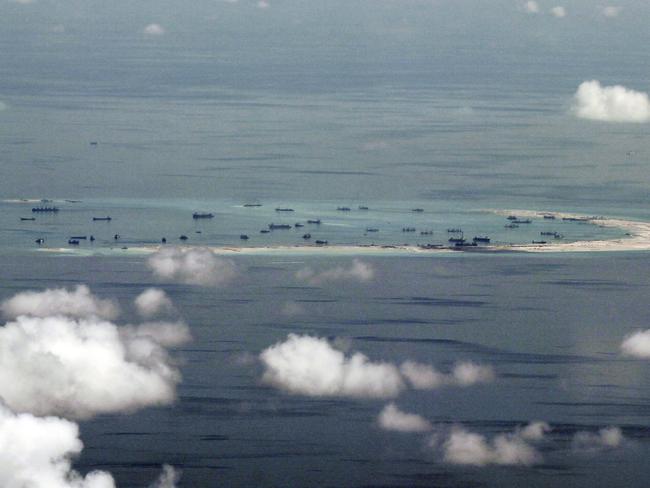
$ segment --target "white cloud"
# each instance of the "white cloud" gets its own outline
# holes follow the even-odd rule
[[[278,343],[262,351],[260,358],[265,368],[263,380],[267,383],[291,393],[313,396],[344,396],[374,398],[388,398],[395,397],[409,384],[415,389],[432,389],[447,385],[464,387],[479,383],[493,381],[494,373],[491,367],[477,365],[470,362],[457,362],[450,374],[440,373],[431,366],[406,360],[399,368],[395,364],[384,362],[378,363],[369,361],[367,357],[359,352],[346,356],[349,346],[348,342],[341,345],[339,338],[333,344],[323,338],[290,334],[285,342]]]
[[[551,431],[551,428],[548,423],[540,421],[532,422],[523,428],[518,431],[518,435],[522,438],[528,440],[534,441],[538,441],[543,439],[546,433]]]
[[[650,358],[650,329],[643,331],[639,331],[627,336],[626,337],[620,346],[623,354],[639,358]]]
[[[163,465],[163,471],[158,479],[155,483],[151,484],[149,488],[176,488],[177,484],[181,477],[180,472],[169,465]]]
[[[372,266],[358,259],[354,259],[350,268],[337,267],[327,270],[316,272],[309,267],[303,268],[297,272],[295,276],[298,280],[305,281],[313,285],[319,285],[324,283],[346,281],[351,281],[366,282],[371,281],[374,277],[374,270]]]
[[[582,82],[574,96],[573,111],[577,117],[593,120],[612,122],[633,122],[640,123],[650,121],[650,101],[646,93],[634,91],[619,85],[602,87],[597,80]]]
[[[590,451],[606,449],[612,449],[620,447],[624,441],[624,437],[620,428],[611,426],[600,429],[597,433],[587,432],[579,432],[575,434],[572,443],[573,449],[579,451]]]
[[[94,471],[83,477],[71,468],[71,457],[78,455],[81,451],[83,446],[79,438],[79,429],[75,423],[55,417],[38,418],[30,414],[14,414],[4,406],[0,405],[0,481],[0,486],[7,488],[23,488],[27,487],[44,488],[115,488],[114,480],[110,474],[100,471]]]
[[[50,289],[39,292],[30,291],[20,293],[2,303],[0,308],[6,317],[13,318],[23,315],[39,317],[45,317],[55,315],[60,315],[81,318],[94,316],[107,319],[113,319],[119,315],[119,308],[113,301],[96,298],[85,285],[78,285],[72,292],[64,288]]]
[[[413,388],[423,390],[434,389],[442,386],[447,382],[447,376],[439,372],[431,366],[411,361],[405,361],[400,367],[400,371],[409,382]]]
[[[610,18],[617,17],[620,13],[622,9],[620,6],[605,6],[604,8],[603,6],[601,11],[603,16]]]
[[[552,15],[558,18],[562,18],[566,17],[567,14],[566,9],[562,6],[556,6],[550,9],[551,16]]]
[[[167,313],[175,311],[172,301],[163,290],[153,288],[149,288],[136,297],[134,302],[139,315],[146,318],[152,317],[161,313]]]
[[[441,373],[431,366],[411,361],[406,361],[400,366],[400,370],[414,389],[433,389],[447,385],[464,387],[473,385],[479,383],[485,383],[493,381],[495,377],[493,369],[489,366],[480,365],[470,362],[459,362],[455,364],[451,373],[447,374]]]
[[[285,342],[278,343],[262,351],[260,358],[265,368],[262,381],[291,393],[313,396],[341,396],[373,398],[394,398],[405,386],[397,368],[393,364],[371,362],[366,356],[358,352],[348,357],[342,352],[333,348],[326,339],[290,334]]]
[[[404,432],[423,432],[430,431],[432,427],[428,421],[419,415],[407,413],[400,411],[394,403],[389,403],[380,413],[378,417],[378,423],[380,427],[385,430]]]
[[[161,25],[156,23],[153,23],[148,25],[143,29],[143,33],[150,36],[160,36],[164,34],[165,30]]]
[[[147,264],[156,277],[163,280],[195,285],[214,286],[226,284],[237,276],[237,270],[235,265],[232,261],[216,257],[209,249],[201,248],[187,248],[165,247],[148,258]]]
[[[539,6],[537,2],[533,0],[526,1],[523,7],[525,12],[532,14],[536,14],[540,12],[540,10]]]
[[[81,453],[83,445],[79,437],[79,428],[77,424],[58,417],[37,417],[29,413],[17,414],[12,412],[4,405],[0,404],[0,486],[7,488],[115,488],[115,482],[110,473],[96,470],[84,476],[72,469],[72,459]],[[170,466],[165,465],[159,479],[149,488],[175,488],[180,475]]]
[[[141,327],[119,327],[109,322],[98,319],[75,319],[58,316],[45,318],[20,316],[0,329],[0,396],[11,410],[39,415],[58,415],[81,419],[102,413],[130,411],[153,405],[167,404],[175,400],[175,388],[181,377],[168,355],[164,345],[175,345],[190,337],[187,328],[184,324],[164,325],[145,324]]]
[[[268,9],[270,6],[269,2],[266,0],[261,0],[257,2],[257,7],[261,9]]]
[[[531,465],[541,461],[541,456],[535,448],[527,442],[531,437],[525,438],[522,432],[528,432],[528,427],[509,434],[498,434],[490,443],[485,436],[467,431],[461,427],[454,427],[442,446],[444,451],[444,460],[449,463],[466,465],[485,466],[490,464],[507,465]],[[533,428],[535,434],[539,434],[540,428]],[[534,439],[541,440],[541,436]]]

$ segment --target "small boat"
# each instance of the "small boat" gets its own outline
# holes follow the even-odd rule
[[[284,208],[280,207],[275,209],[276,212],[294,212],[294,209],[290,208]]]
[[[403,229],[402,227],[402,232],[415,232],[416,230],[416,228],[412,227],[404,227]]]
[[[433,235],[433,231],[429,230],[427,231],[422,231],[421,230],[420,235]]]
[[[461,228],[448,228],[447,231],[449,233],[461,233],[463,232]]]
[[[35,244],[36,243],[40,245],[44,243],[45,241],[45,239],[41,238],[39,238],[35,240]]]
[[[366,228],[366,232],[373,233],[379,232],[379,229],[377,228]]]
[[[164,236],[161,240],[161,243],[164,244],[168,241],[167,240]]]
[[[424,212],[424,209],[420,208],[414,208],[410,210],[413,212],[420,213]]]
[[[319,225],[321,224],[321,220],[319,219],[315,219],[317,220],[307,220],[307,223],[310,224],[314,224]]]
[[[249,238],[249,236],[245,234],[241,234],[240,237],[241,240],[248,240]]]
[[[213,213],[205,212],[194,212],[193,215],[193,219],[210,219],[214,217],[214,215]]]
[[[75,240],[86,240],[87,238],[87,236],[71,236],[70,239]]]
[[[361,205],[357,208],[360,210],[369,210],[369,207]]]
[[[244,204],[243,207],[249,208],[254,207],[262,207],[262,204],[250,203],[246,203],[248,204]]]
[[[547,241],[541,240],[538,241],[534,240],[533,239],[532,244],[547,244]]]
[[[90,141],[90,145],[93,146],[97,146],[98,144],[98,142],[96,141]]]
[[[92,242],[94,242],[96,240],[93,235],[91,235],[89,240]]]
[[[270,230],[283,229],[291,229],[292,227],[291,225],[287,224],[276,224],[272,223],[268,225],[268,226]]]
[[[35,207],[31,209],[32,212],[37,213],[55,213],[59,211],[60,210],[56,207],[40,206],[42,207]]]
[[[518,220],[518,217],[514,215],[509,215],[507,218],[507,220],[514,221],[514,220]]]
[[[328,241],[324,240],[317,240],[314,242],[318,245],[327,245],[328,243]]]
[[[342,211],[347,212],[352,210],[348,207],[343,206],[341,207],[337,207],[338,212],[339,211]]]
[[[114,236],[114,240],[118,240],[120,239],[120,235],[119,234],[115,234]]]
[[[34,221],[37,220],[33,217],[29,218],[21,217],[20,220],[23,221]]]
[[[304,224],[300,223],[295,223],[294,226],[296,228],[300,228],[304,227]]]
[[[311,234],[307,233],[303,235],[302,238],[306,240],[311,239]]]
[[[533,220],[529,219],[517,219],[510,221],[515,224],[531,224]]]
[[[92,221],[110,221],[113,219],[109,216],[105,216],[107,217],[93,217]]]
[[[186,235],[183,235],[179,236],[179,238],[181,241],[185,241],[189,239],[188,238]]]
[[[68,242],[69,245],[79,245],[79,240],[75,239],[69,239]]]
[[[271,230],[266,229],[262,229],[261,231],[260,229],[260,233],[266,234],[271,232],[269,231]]]
[[[514,229],[519,227],[520,226],[514,223],[509,223],[504,226],[504,228],[510,229]]]
[[[473,242],[479,243],[490,243],[490,238],[486,236],[476,236],[473,238]]]
[[[555,220],[555,215],[549,214],[544,214],[543,217],[544,219],[551,220]]]

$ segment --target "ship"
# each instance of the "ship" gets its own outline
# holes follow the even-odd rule
[[[193,215],[193,219],[210,219],[214,217],[214,214],[207,212],[194,212]]]
[[[51,212],[57,212],[60,210],[56,207],[52,206],[53,207],[45,206],[41,206],[39,207],[35,207],[30,210],[33,212],[46,212],[44,213]]]

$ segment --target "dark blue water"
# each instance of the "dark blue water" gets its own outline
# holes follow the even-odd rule
[[[373,283],[303,286],[292,274],[306,264],[318,269],[349,262],[333,258],[237,258],[242,274],[234,286],[218,289],[176,285],[162,285],[192,328],[193,342],[179,351],[183,379],[176,404],[127,415],[105,415],[80,425],[86,448],[76,465],[82,471],[94,468],[110,470],[122,487],[143,486],[154,477],[161,463],[171,463],[183,470],[183,486],[522,486],[645,486],[649,431],[648,363],[624,358],[617,351],[623,335],[647,324],[647,259],[635,254],[601,254],[585,256],[537,256],[505,255],[364,258],[378,271]],[[426,435],[380,431],[375,420],[385,401],[294,397],[261,384],[261,366],[241,363],[242,354],[255,354],[292,332],[352,340],[352,349],[362,351],[372,359],[398,363],[407,359],[433,364],[443,370],[459,359],[493,365],[498,376],[494,383],[462,389],[405,392],[396,400],[401,409],[420,414],[438,426],[458,424],[488,436],[509,431],[532,420],[544,420],[554,427],[542,449],[544,462],[533,467],[453,467],[427,446]],[[139,258],[37,256],[2,260],[3,280],[0,299],[26,289],[89,283],[95,293],[127,302],[145,287],[155,284]],[[616,450],[581,454],[571,451],[570,437],[577,431],[594,431],[609,425],[621,426],[627,442]],[[282,313],[285,303],[299,303],[304,312],[291,317]]]

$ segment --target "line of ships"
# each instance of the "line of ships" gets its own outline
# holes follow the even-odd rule
[[[464,238],[462,228],[448,228],[447,232],[453,235],[447,240],[454,247],[478,246],[480,244],[489,244],[491,240],[488,236],[474,236],[471,241]],[[270,223],[267,229],[263,229],[259,232],[265,234],[275,230],[280,230],[305,227],[303,223],[287,224],[280,224]],[[521,219],[514,214],[507,217],[508,222],[504,227],[510,229],[518,228],[522,224],[532,224],[532,219]],[[59,212],[59,208],[52,206],[40,206],[30,209],[34,213],[54,213]],[[89,239],[85,236],[73,236],[69,238],[68,245],[79,245],[80,240],[96,241],[92,234]],[[195,220],[215,218],[212,212],[193,212],[192,216]],[[563,235],[554,231],[541,231],[540,236],[547,236],[557,239],[563,239]],[[591,219],[586,217],[562,217],[564,221],[587,222]],[[92,221],[112,221],[110,216],[92,217]],[[419,246],[425,248],[442,248],[442,244],[425,244]],[[275,212],[294,212],[294,208],[278,207]],[[306,224],[321,225],[321,219],[309,219]],[[555,215],[545,213],[542,217],[546,220],[556,220]],[[408,233],[417,231],[415,227],[403,227],[402,232]],[[365,233],[377,233],[380,229],[368,227]],[[351,211],[350,207],[337,207],[338,211],[346,212]],[[242,205],[246,207],[261,207],[261,204],[251,203]],[[433,230],[421,231],[419,235],[433,235]],[[20,221],[34,221],[35,217],[21,217]],[[546,240],[533,240],[532,244],[547,244]],[[310,233],[304,233],[302,238],[309,241],[312,237]],[[319,245],[325,245],[329,241],[321,240],[313,241]],[[248,234],[240,234],[240,240],[249,240]],[[420,213],[425,211],[421,208],[412,208],[412,212]],[[189,240],[186,235],[182,235],[178,238],[182,241]],[[35,242],[42,245],[45,239],[39,238]],[[358,206],[359,210],[368,210],[368,206]],[[119,234],[115,234],[114,240],[119,240]],[[162,243],[167,243],[166,238],[162,237]]]

